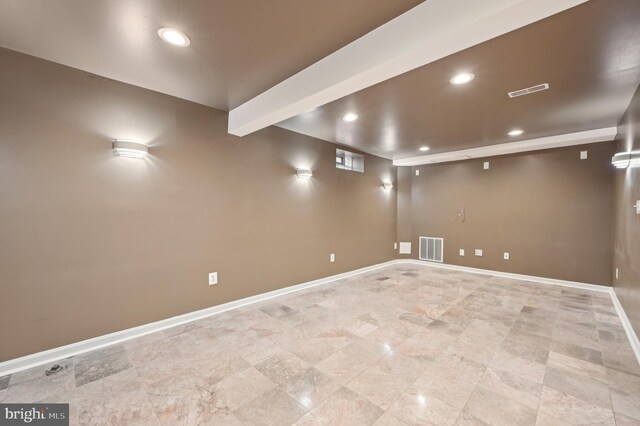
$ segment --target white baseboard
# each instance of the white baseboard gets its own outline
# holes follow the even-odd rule
[[[618,299],[617,295],[613,289],[611,289],[611,295],[613,303],[627,335],[629,341],[639,364],[640,364],[640,342],[626,314],[626,313]]]
[[[29,355],[9,360],[0,363],[0,377],[27,369],[50,363],[132,339],[231,310],[280,296],[322,285],[342,279],[365,273],[396,264],[397,259],[386,262],[331,276],[283,288],[196,311],[112,333],[74,343]]]
[[[412,259],[397,259],[386,262],[331,276],[268,292],[200,310],[116,332],[6,361],[0,363],[0,377],[27,369],[50,363],[159,331],[231,310],[291,293],[311,288],[397,264],[406,264],[455,270],[465,272],[496,276],[539,283],[562,286],[609,293],[627,333],[631,345],[640,364],[640,345],[627,317],[614,292],[610,287],[555,279],[487,270],[440,263],[434,263]]]
[[[413,259],[408,259],[403,261],[418,265],[461,271],[464,272],[482,274],[495,276],[518,280],[568,287],[609,293],[611,288],[603,285],[585,283],[534,276],[512,273],[468,267],[443,263],[424,261]]]

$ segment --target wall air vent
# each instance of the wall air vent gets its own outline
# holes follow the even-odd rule
[[[419,259],[424,260],[438,262],[443,262],[443,255],[444,243],[443,238],[425,237],[419,237]]]
[[[508,96],[511,98],[522,96],[549,89],[549,85],[548,83],[544,83],[535,86],[510,92],[508,92]]]

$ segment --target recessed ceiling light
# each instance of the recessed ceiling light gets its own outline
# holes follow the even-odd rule
[[[430,148],[426,146],[423,146],[419,148],[419,150],[424,152],[429,150]]]
[[[190,45],[190,40],[185,34],[178,30],[170,28],[163,27],[158,30],[158,34],[161,39],[170,44],[181,47],[185,47]]]
[[[461,73],[456,75],[450,79],[450,83],[455,85],[459,85],[467,83],[473,80],[475,76],[471,73]]]
[[[354,113],[350,112],[343,116],[343,120],[347,122],[352,122],[358,119],[358,115]]]
[[[513,129],[515,130],[511,130],[508,134],[510,136],[518,136],[524,133],[524,131],[520,129]]]

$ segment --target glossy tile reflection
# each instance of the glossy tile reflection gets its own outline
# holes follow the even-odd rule
[[[70,402],[71,424],[256,425],[493,425],[640,424],[640,370],[608,294],[428,267],[400,265],[295,293],[225,313],[58,362],[63,367],[59,373],[46,377],[43,367],[0,378],[0,402]]]

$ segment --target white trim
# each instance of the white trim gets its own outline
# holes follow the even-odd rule
[[[633,328],[616,294],[614,289],[612,287],[611,292],[612,300],[615,308],[621,321],[636,358],[636,359],[640,365],[640,341]]]
[[[397,259],[386,262],[280,289],[230,302],[220,305],[158,321],[44,351],[6,361],[0,363],[0,377],[20,371],[91,351],[204,318],[224,312],[292,293],[311,288],[397,264],[407,264],[446,269],[478,274],[489,275],[545,284],[563,286],[607,293],[611,295],[613,303],[625,329],[627,336],[637,358],[640,364],[640,343],[629,321],[612,288],[606,286],[540,277],[467,267],[442,263],[436,263],[411,259]]]
[[[228,132],[240,137],[264,128],[407,72],[579,5],[588,0],[428,0],[329,55],[229,112]]]
[[[617,133],[617,127],[605,128],[546,137],[492,145],[475,148],[426,155],[422,155],[393,161],[393,165],[398,166],[414,166],[455,161],[462,161],[477,158],[481,158],[556,148],[610,141],[614,140]]]
[[[406,262],[419,265],[454,270],[458,270],[463,272],[474,273],[527,281],[545,284],[561,286],[608,293],[610,292],[610,287],[602,285],[577,282],[550,278],[534,276],[490,270],[462,266],[456,265],[411,259],[407,259]]]
[[[389,261],[311,281],[256,295],[200,310],[104,335],[44,351],[6,361],[0,363],[0,377],[20,371],[91,351],[180,325],[231,310],[277,297],[333,282],[342,279],[365,273],[396,264],[397,260]]]

